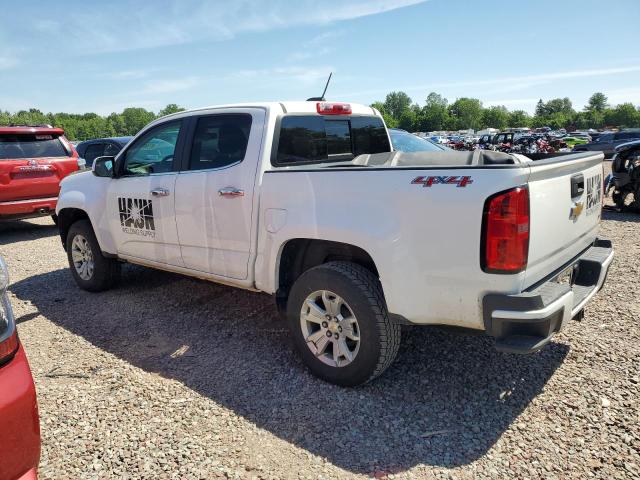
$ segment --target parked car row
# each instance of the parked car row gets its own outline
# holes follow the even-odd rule
[[[614,155],[616,147],[623,144],[640,138],[640,129],[631,129],[629,130],[624,130],[619,132],[605,133],[597,137],[594,141],[589,143],[576,145],[573,147],[573,151],[579,152],[592,151],[599,151],[603,152],[606,158],[610,158]]]
[[[528,153],[545,153],[545,147],[539,148],[533,146],[533,142],[542,139],[553,147],[553,151],[572,151],[576,152],[595,151],[602,151],[606,158],[611,158],[617,146],[635,139],[640,139],[640,129],[629,129],[616,132],[599,132],[591,131],[585,132],[577,131],[568,133],[563,129],[554,131],[547,127],[532,131],[519,129],[502,132],[479,135],[461,135],[457,134],[445,135],[429,135],[419,132],[414,135],[426,139],[435,143],[445,145],[456,150],[472,150],[477,148],[488,149],[497,149],[501,151],[511,151],[511,147],[516,143],[529,143],[528,148],[522,149]],[[506,142],[500,138],[506,135],[510,135],[510,141]],[[512,153],[522,153],[520,148],[516,148]],[[502,148],[494,148],[494,145],[505,144]]]

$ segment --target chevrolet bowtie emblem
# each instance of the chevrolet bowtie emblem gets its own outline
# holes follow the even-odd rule
[[[582,202],[576,202],[572,208],[571,209],[571,213],[570,218],[573,219],[577,219],[580,215],[582,212],[584,208],[584,203]]]

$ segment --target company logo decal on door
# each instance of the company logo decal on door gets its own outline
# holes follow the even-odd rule
[[[124,233],[142,236],[151,238],[155,238],[156,233],[154,221],[152,200],[125,198],[119,197],[118,199],[120,222]]]

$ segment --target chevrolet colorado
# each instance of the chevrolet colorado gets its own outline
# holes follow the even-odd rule
[[[398,351],[401,324],[441,324],[483,331],[494,338],[498,350],[525,354],[542,348],[571,318],[581,315],[585,305],[602,286],[614,253],[610,242],[597,237],[602,205],[603,175],[601,153],[574,154],[535,162],[524,156],[488,151],[397,152],[391,149],[389,135],[378,110],[356,104],[308,101],[230,105],[193,110],[163,117],[146,126],[117,156],[96,158],[92,171],[65,178],[57,205],[60,233],[74,279],[81,288],[94,292],[109,288],[118,277],[121,262],[129,262],[274,295],[279,310],[286,316],[296,346],[310,371],[329,382],[349,386],[362,384],[383,373]]]

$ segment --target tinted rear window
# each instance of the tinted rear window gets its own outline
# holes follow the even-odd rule
[[[44,157],[65,157],[69,155],[59,139],[50,135],[36,135],[32,134],[8,135],[4,134],[0,136],[0,160],[33,158]]]
[[[377,117],[350,117],[330,118],[317,115],[302,116],[296,115],[283,117],[281,124],[280,133],[275,161],[275,165],[284,165],[318,163],[349,160],[358,155],[386,152],[391,151],[386,130],[381,119]]]

